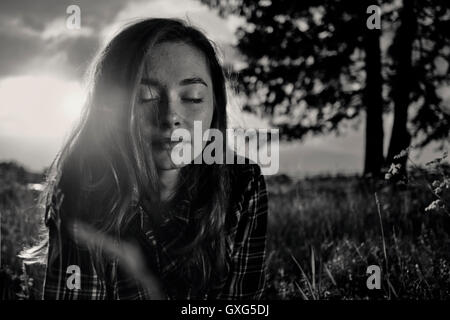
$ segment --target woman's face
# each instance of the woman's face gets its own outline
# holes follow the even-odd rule
[[[205,131],[210,128],[214,110],[212,81],[205,56],[201,51],[190,45],[180,42],[166,42],[153,47],[146,59],[146,66],[141,80],[137,98],[138,120],[146,143],[152,144],[153,155],[157,168],[161,170],[168,170],[178,168],[186,164],[176,165],[172,162],[171,154],[173,149],[176,145],[180,146],[178,142],[169,142],[174,129],[186,129],[190,134],[191,140],[182,143],[191,143],[191,151],[195,150],[193,145],[194,137],[194,121],[200,121],[202,138]],[[154,118],[156,109],[159,116],[159,122]],[[192,152],[191,160],[200,155]]]

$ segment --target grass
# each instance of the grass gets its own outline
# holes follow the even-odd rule
[[[425,170],[417,168],[411,172],[409,182],[377,181],[356,176],[315,177],[296,180],[284,176],[268,177],[269,210],[267,261],[268,265],[268,285],[265,298],[276,299],[448,299],[450,295],[450,219],[447,208],[443,204],[448,203],[450,190],[441,183],[434,183],[449,177],[448,166],[439,165],[439,170],[430,168]],[[33,299],[38,297],[39,288],[42,283],[42,270],[29,270],[25,273],[16,255],[24,245],[28,245],[35,241],[38,233],[39,216],[34,205],[38,192],[28,189],[25,184],[38,177],[19,180],[0,172],[0,201],[2,237],[0,283],[2,299]],[[366,283],[369,276],[366,272],[369,265],[378,265],[381,270],[381,289],[368,290]],[[439,199],[441,204],[430,209],[430,204]]]
[[[39,214],[36,204],[39,192],[28,187],[28,183],[35,183],[42,180],[42,176],[28,173],[21,168],[11,163],[0,163],[0,204],[1,226],[1,257],[0,280],[0,299],[32,299],[39,296],[39,289],[42,284],[42,269],[35,268],[30,271],[31,275],[28,274],[17,254],[25,247],[31,246],[38,240],[39,228],[41,224],[41,214]]]
[[[448,299],[450,295],[450,240],[449,236],[450,218],[441,210],[426,213],[425,209],[436,198],[425,183],[418,183],[407,186],[386,181],[375,182],[359,177],[316,177],[316,178],[290,182],[281,187],[268,180],[270,196],[269,247],[269,286],[266,298],[281,299]],[[366,283],[369,274],[365,272],[370,264],[381,267],[381,290],[368,290]],[[423,173],[415,172],[419,177]]]

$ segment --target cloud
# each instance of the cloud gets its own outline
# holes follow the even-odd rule
[[[7,78],[0,81],[0,121],[2,125],[0,128],[0,136],[7,137],[14,137],[27,140],[52,139],[57,136],[60,140],[78,117],[83,103],[84,95],[82,87],[78,82],[64,79],[59,79],[52,76],[44,75],[46,76],[20,76]]]
[[[40,1],[25,0],[21,1],[0,1],[0,41],[2,48],[0,55],[0,78],[10,75],[29,74],[35,73],[36,69],[46,68],[45,72],[52,71],[69,77],[78,78],[83,74],[94,54],[111,36],[117,32],[124,23],[129,22],[139,17],[174,17],[187,19],[206,32],[211,39],[218,43],[224,53],[226,61],[235,60],[237,55],[231,45],[234,41],[234,32],[241,20],[237,18],[222,19],[205,5],[196,0],[181,1],[177,0],[130,0],[126,1],[114,0],[99,0],[95,1],[83,0],[74,1],[70,0],[44,0]],[[81,30],[71,30],[66,27],[67,7],[73,4],[79,5],[81,13]]]
[[[79,82],[62,78],[58,78],[53,75],[42,75],[36,76],[29,75],[25,76],[16,76],[5,78],[0,81],[0,132],[0,160],[16,160],[34,170],[40,170],[50,164],[68,134],[79,116],[84,100],[84,91]]]
[[[2,48],[0,51],[0,75],[17,74],[24,72],[22,62],[27,61],[33,57],[33,53],[42,49],[40,42],[37,38],[26,34],[15,34],[7,33],[2,30],[0,32],[0,41]]]
[[[151,1],[142,1],[130,2],[123,10],[118,13],[114,22],[105,29],[105,36],[108,37],[123,23],[136,18],[146,18],[150,17],[155,18],[179,18],[188,20],[195,26],[201,29],[214,41],[222,43],[230,43],[234,42],[234,33],[237,27],[238,22],[243,21],[241,18],[234,17],[226,19],[221,18],[213,11],[208,7],[197,0],[186,0],[182,1],[172,0],[155,0]]]
[[[71,5],[78,5],[81,10],[81,21],[83,25],[91,27],[97,30],[109,23],[112,17],[131,1],[111,0],[98,0],[94,1],[88,0],[42,0],[38,1],[32,0],[22,0],[20,1],[4,1],[0,2],[0,16],[2,20],[10,17],[14,17],[20,20],[24,28],[30,28],[39,32],[44,31],[48,25],[56,19],[63,19],[67,17],[66,8]]]
[[[51,0],[35,1],[26,0],[22,1],[0,1],[0,41],[2,48],[0,55],[0,77],[12,75],[33,73],[35,67],[39,68],[52,66],[55,70],[62,69],[69,76],[77,77],[81,74],[80,70],[86,67],[93,53],[98,49],[101,31],[127,3],[126,1],[110,0],[87,1]],[[66,28],[66,8],[73,4],[79,5],[81,10],[81,30],[73,30]],[[51,65],[56,61],[61,61],[62,65]]]
[[[102,34],[103,44],[113,37],[122,26],[135,20],[141,18],[178,18],[186,20],[202,31],[214,42],[218,45],[221,52],[224,56],[225,62],[230,63],[241,58],[233,46],[236,41],[235,32],[238,26],[244,22],[243,18],[233,16],[226,19],[219,17],[217,13],[213,11],[208,7],[197,0],[186,0],[182,1],[174,0],[155,0],[151,1],[135,1],[131,2],[118,13],[112,22],[103,29]]]

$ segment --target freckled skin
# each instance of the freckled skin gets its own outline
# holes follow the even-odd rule
[[[201,51],[190,45],[180,42],[166,42],[153,47],[146,59],[146,72],[144,72],[143,78],[151,79],[151,84],[141,84],[140,87],[137,107],[140,113],[138,121],[142,121],[141,127],[148,128],[152,125],[153,120],[146,116],[146,112],[152,108],[159,108],[163,125],[160,132],[163,136],[170,136],[174,129],[181,128],[188,130],[194,141],[194,121],[202,121],[202,133],[210,128],[214,111],[212,81],[205,57]],[[176,166],[171,160],[171,148],[160,148],[156,145],[153,149],[156,166],[161,170],[168,170],[178,168],[184,165]],[[197,83],[184,85],[180,84],[183,79],[201,78],[206,84]],[[145,139],[152,140],[148,133],[144,130]]]

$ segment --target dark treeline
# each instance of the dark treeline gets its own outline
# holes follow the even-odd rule
[[[399,160],[393,157],[413,144],[419,149],[434,141],[439,142],[442,148],[449,136],[450,120],[450,108],[444,105],[438,90],[449,86],[450,75],[448,71],[450,60],[450,2],[445,0],[420,0],[395,1],[359,0],[316,0],[300,1],[278,0],[201,0],[224,16],[235,15],[245,18],[246,23],[237,30],[237,48],[245,58],[248,66],[239,70],[234,70],[239,90],[249,97],[245,110],[258,112],[270,117],[280,130],[282,137],[288,140],[305,138],[307,134],[342,133],[351,121],[365,119],[365,160],[364,173],[379,176],[385,168],[393,162],[402,164],[402,169],[406,169],[407,151]],[[392,113],[394,117],[387,155],[382,151],[386,135],[383,129],[383,114]]]

